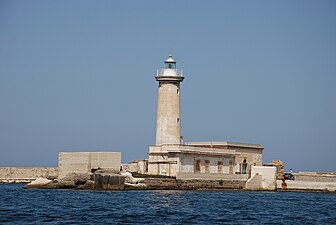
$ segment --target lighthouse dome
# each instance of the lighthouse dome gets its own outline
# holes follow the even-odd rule
[[[171,54],[169,56],[165,61],[165,63],[176,63],[176,62],[173,58]]]

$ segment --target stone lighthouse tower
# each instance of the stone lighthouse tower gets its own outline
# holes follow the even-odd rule
[[[156,130],[156,146],[161,146],[167,144],[181,144],[180,125],[181,121],[180,114],[180,82],[182,82],[184,78],[181,70],[177,70],[176,65],[176,61],[172,57],[172,55],[168,55],[170,56],[165,60],[165,65],[164,69],[158,70],[155,78],[159,82],[158,95],[157,123]]]

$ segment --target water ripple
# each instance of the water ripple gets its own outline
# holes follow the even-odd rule
[[[336,208],[336,195],[332,194],[308,193],[260,192],[201,191],[85,191],[63,190],[32,190],[22,189],[22,185],[0,185],[0,224],[48,224],[52,225],[67,224],[185,224],[336,224],[336,216],[334,212]]]

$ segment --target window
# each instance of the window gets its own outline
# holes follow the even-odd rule
[[[178,117],[177,119],[177,123],[179,123],[180,119]]]
[[[210,164],[209,160],[205,160],[205,173],[209,173],[210,172],[209,169],[209,164]]]
[[[246,174],[247,172],[247,164],[246,159],[244,159],[242,165],[242,174]]]
[[[229,174],[233,174],[233,162],[231,159],[229,162]]]
[[[223,173],[223,162],[222,161],[218,161],[218,173]]]
[[[195,172],[200,172],[200,169],[201,165],[199,164],[201,164],[200,160],[196,160],[195,163]]]

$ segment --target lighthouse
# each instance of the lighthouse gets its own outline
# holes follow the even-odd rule
[[[181,127],[180,102],[180,84],[184,79],[182,71],[177,69],[176,63],[171,54],[165,61],[165,67],[157,71],[155,78],[159,83],[158,92],[158,101],[156,131],[156,144],[149,146],[148,157],[144,171],[144,173],[156,175],[172,176],[178,179],[187,179],[191,178],[202,179],[212,173],[217,175],[208,177],[212,180],[214,177],[226,179],[225,174],[235,175],[237,173],[249,174],[251,171],[251,166],[262,166],[262,157],[263,147],[259,144],[255,144],[221,141],[194,142],[182,143],[180,127]]]
[[[178,70],[176,66],[176,62],[171,55],[165,60],[165,64],[164,69],[157,70],[155,78],[159,83],[158,92],[157,124],[156,125],[156,146],[161,146],[167,144],[181,144],[180,123],[181,125],[180,108],[180,84],[184,79],[182,70]]]

